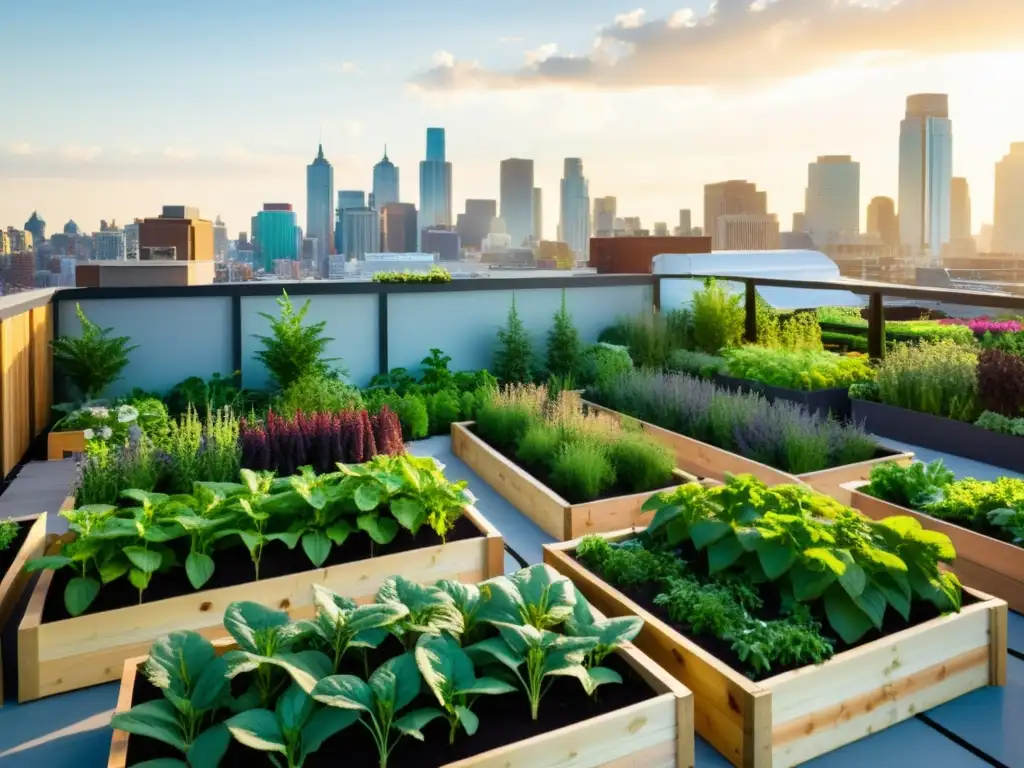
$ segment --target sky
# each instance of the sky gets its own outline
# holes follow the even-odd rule
[[[676,224],[681,207],[702,222],[703,184],[739,177],[757,183],[786,230],[794,211],[802,211],[808,164],[821,154],[848,154],[861,164],[862,212],[874,195],[897,196],[899,125],[909,93],[948,92],[954,133],[954,174],[970,181],[975,232],[992,218],[994,166],[1014,141],[1024,141],[1024,0],[519,0],[499,3],[474,0],[289,0],[89,0],[0,0],[7,31],[0,80],[5,116],[0,122],[0,226],[21,226],[36,208],[54,232],[71,217],[86,231],[98,230],[100,221],[157,215],[163,204],[197,205],[206,219],[221,215],[232,234],[249,229],[249,218],[266,202],[292,202],[305,224],[305,170],[320,142],[335,168],[335,189],[370,189],[372,168],[385,150],[400,169],[402,200],[418,204],[418,163],[425,155],[425,127],[444,126],[453,170],[453,208],[462,212],[465,198],[498,198],[499,162],[506,157],[532,157],[544,196],[544,236],[554,238],[563,157],[582,157],[592,196],[616,195],[620,215]]]

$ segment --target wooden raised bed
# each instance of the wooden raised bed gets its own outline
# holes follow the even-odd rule
[[[27,525],[28,529],[23,540],[5,572],[0,579],[0,631],[2,631],[20,598],[35,575],[23,571],[28,560],[43,555],[47,541],[47,512],[38,514],[14,519],[23,527]],[[4,703],[3,664],[0,662],[0,708]]]
[[[452,763],[446,764],[444,768],[630,768],[637,765],[646,768],[694,768],[693,696],[688,689],[628,642],[616,652],[651,688],[657,695],[651,699],[553,731]],[[116,712],[130,710],[139,668],[146,660],[145,656],[127,660],[124,664]],[[114,729],[107,768],[128,768],[127,756],[131,734]],[[236,647],[229,640],[215,644],[219,653]]]
[[[118,679],[125,660],[146,653],[156,639],[174,630],[194,630],[213,640],[224,636],[221,619],[229,603],[244,600],[254,601],[287,611],[295,619],[313,616],[312,585],[319,584],[362,603],[371,600],[383,581],[397,572],[417,581],[432,582],[443,578],[476,583],[504,573],[504,547],[501,533],[473,507],[466,507],[465,514],[480,532],[478,537],[216,589],[203,590],[168,599],[46,623],[42,622],[43,609],[54,571],[44,571],[37,582],[18,631],[19,701],[23,702]]]
[[[789,484],[801,482],[848,505],[850,501],[849,491],[843,488],[843,484],[858,480],[867,480],[874,466],[892,460],[902,465],[909,465],[913,460],[914,453],[890,451],[880,448],[875,457],[866,461],[798,475],[790,474],[731,452],[628,416],[588,401],[583,401],[586,408],[620,420],[635,423],[647,434],[675,452],[677,466],[682,470],[704,478],[724,480],[725,474],[752,474],[767,485]]]
[[[49,432],[47,438],[47,458],[51,461],[69,458],[76,454],[84,453],[86,441],[84,430],[75,430],[77,431]]]
[[[899,515],[915,517],[926,529],[945,534],[952,542],[957,554],[956,561],[951,568],[964,583],[975,589],[1004,599],[1012,610],[1024,613],[1024,549],[950,522],[940,520],[927,514],[897,505],[869,495],[860,490],[867,482],[853,482],[845,485],[852,498],[852,506],[873,519],[878,520]]]
[[[470,431],[471,422],[451,424],[452,452],[468,465],[495,490],[548,534],[559,540],[568,540],[592,533],[613,531],[648,523],[653,513],[643,513],[640,508],[658,490],[578,504],[571,504]],[[697,480],[695,476],[677,471],[676,476],[680,484]]]
[[[981,601],[966,607],[958,614],[940,617],[839,654],[820,666],[809,666],[755,683],[724,663],[576,562],[570,555],[578,541],[544,545],[544,562],[570,578],[596,609],[609,616],[637,615],[646,622],[634,644],[694,692],[695,730],[736,766],[743,768],[781,768],[796,765],[860,739],[973,690],[990,685],[1006,685],[1007,604],[980,592],[970,592]],[[636,534],[632,530],[604,536],[614,541]]]

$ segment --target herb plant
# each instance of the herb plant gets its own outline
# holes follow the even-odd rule
[[[724,353],[726,370],[730,376],[759,382],[772,386],[805,391],[814,391],[836,388],[847,388],[854,383],[872,380],[875,372],[866,358],[857,355],[841,356],[829,352],[808,350],[771,349],[753,346],[746,346],[729,350]]]
[[[513,295],[505,329],[498,330],[498,347],[495,353],[494,364],[494,374],[503,385],[528,383],[533,381],[535,370],[534,354],[530,337],[516,307],[515,295]]]
[[[259,313],[270,323],[270,336],[256,336],[263,348],[256,352],[256,357],[266,366],[276,387],[283,390],[303,376],[314,374],[325,375],[345,375],[344,371],[333,369],[329,364],[337,361],[337,358],[323,358],[326,347],[334,339],[323,336],[327,323],[323,321],[307,326],[303,324],[310,307],[310,300],[306,301],[302,308],[296,311],[286,291],[277,300],[281,316],[276,317],[268,313]]]
[[[718,354],[721,350],[737,346],[742,342],[745,319],[742,297],[719,281],[709,278],[704,281],[703,288],[692,295],[691,304],[694,342],[698,350],[708,354]]]
[[[928,342],[917,345],[899,345],[890,352],[879,366],[877,378],[881,403],[937,416],[972,422],[978,416],[978,357],[976,352],[948,340],[936,342]],[[954,328],[961,326],[943,326]]]
[[[130,337],[111,337],[112,328],[102,328],[88,319],[80,305],[76,303],[76,313],[81,329],[80,337],[60,336],[51,342],[54,362],[58,369],[68,380],[83,401],[89,401],[98,397],[112,384],[119,379],[129,360],[129,354],[138,347],[130,345]],[[68,411],[75,409],[76,405],[65,405],[58,409]]]
[[[11,519],[0,519],[0,552],[4,551],[14,542],[18,535],[19,531],[18,523]]]
[[[581,366],[583,350],[579,334],[568,311],[566,303],[566,293],[563,288],[560,307],[554,316],[553,325],[548,335],[547,358],[547,368],[550,376],[571,377],[577,375]]]

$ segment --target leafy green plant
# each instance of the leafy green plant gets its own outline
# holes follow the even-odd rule
[[[679,331],[680,322],[679,318],[688,318],[685,314],[673,315],[654,312],[618,318],[615,325],[601,332],[597,341],[626,347],[633,362],[638,368],[663,368],[672,350],[686,346],[688,339],[688,334]],[[670,317],[677,319],[670,322]]]
[[[494,360],[494,372],[498,380],[505,385],[532,382],[535,372],[534,353],[529,335],[518,312],[514,294],[509,311],[506,327],[498,331],[498,346]]]
[[[633,370],[633,362],[627,347],[601,342],[587,347],[583,352],[579,376],[581,386],[589,386],[599,381],[609,379]]]
[[[449,368],[452,357],[444,354],[440,348],[431,348],[429,355],[421,360],[423,370],[421,379],[418,383],[420,388],[426,393],[433,393],[448,389],[455,388],[455,378]]]
[[[548,335],[547,356],[547,368],[551,376],[572,377],[578,373],[582,362],[583,349],[579,334],[573,322],[566,303],[566,293],[563,288],[560,309],[554,314],[553,325]]]
[[[77,337],[63,335],[51,341],[54,363],[85,402],[98,397],[112,384],[119,379],[129,360],[129,354],[138,347],[130,344],[131,338],[126,336],[112,337],[113,328],[102,328],[88,319],[80,305],[76,303],[76,313],[81,329],[81,335]],[[76,403],[57,407],[58,410],[70,411],[76,408]]]
[[[275,401],[275,410],[288,418],[293,418],[299,411],[306,414],[321,413],[333,413],[350,410],[358,410],[363,406],[362,398],[358,390],[337,377],[316,372],[302,375],[285,388]]]
[[[726,359],[719,355],[713,355],[701,352],[689,350],[676,350],[670,355],[666,364],[667,370],[694,376],[709,378],[718,373],[722,372],[726,366]]]
[[[930,463],[914,462],[908,466],[902,466],[895,462],[886,462],[878,465],[871,470],[869,484],[862,489],[865,493],[901,506],[917,510],[921,509],[944,498],[945,489],[955,481],[955,474],[947,468],[941,459]]]
[[[318,647],[332,659],[332,673],[337,673],[348,650],[354,648],[363,650],[377,648],[387,637],[390,626],[408,615],[409,609],[403,604],[396,602],[376,603],[360,606],[350,599],[336,594],[319,585],[313,585],[316,614],[311,623],[312,632]]]
[[[767,385],[803,391],[814,391],[836,388],[847,388],[854,383],[873,380],[875,375],[868,359],[860,356],[841,356],[829,352],[808,350],[771,349],[753,346],[746,346],[727,350],[724,354],[727,372],[732,377],[761,382]]]
[[[1024,436],[1024,417],[1016,418],[1010,418],[991,411],[984,411],[975,422],[975,426],[992,431],[1017,436]]]
[[[468,736],[475,735],[480,721],[471,709],[473,701],[480,695],[498,695],[516,691],[512,685],[494,678],[476,676],[473,663],[469,656],[454,639],[446,635],[421,635],[418,641],[414,653],[417,665],[428,688],[435,697],[449,724],[449,744],[454,744],[457,731],[460,724]]]
[[[571,499],[582,501],[592,501],[600,498],[603,493],[613,486],[618,478],[613,463],[601,446],[591,442],[566,442],[559,445],[558,449],[551,461],[550,480],[552,485]]]
[[[427,272],[375,272],[372,277],[373,282],[390,284],[399,283],[451,283],[452,277],[449,271],[435,264]]]
[[[400,716],[401,711],[407,708],[420,692],[421,679],[413,653],[406,653],[386,662],[373,673],[366,682],[352,675],[333,675],[320,680],[311,694],[314,699],[328,706],[356,713],[358,720],[371,733],[378,750],[380,768],[387,768],[389,755],[402,736],[410,736],[420,741],[425,740],[421,730],[430,722],[445,715],[434,708],[416,710]]]
[[[18,536],[19,532],[19,524],[12,519],[0,519],[0,552],[6,550],[15,540]]]
[[[323,336],[327,323],[323,321],[306,326],[304,322],[311,303],[308,299],[300,310],[296,311],[286,291],[277,300],[281,316],[276,317],[268,313],[259,313],[269,322],[271,334],[267,336],[256,336],[263,348],[256,352],[256,357],[266,366],[276,387],[283,390],[305,375],[316,374],[327,376],[332,374],[330,363],[336,362],[338,358],[323,358],[326,347],[334,339]],[[338,370],[335,366],[334,375],[345,375],[344,371]]]
[[[571,581],[547,565],[539,565],[518,571],[510,576],[500,576],[484,582],[488,596],[482,612],[482,619],[491,623],[522,624],[529,625],[541,630],[552,629],[572,618],[577,597],[577,593]]]
[[[173,386],[164,399],[171,414],[180,415],[186,413],[190,407],[200,412],[207,410],[215,411],[225,408],[230,408],[237,412],[244,412],[245,396],[234,383],[232,377],[214,373],[207,381],[198,376],[189,377]]]
[[[926,342],[916,345],[899,345],[889,353],[879,367],[877,377],[880,401],[886,404],[937,416],[972,422],[978,416],[977,391],[977,353],[952,341],[945,340],[936,342]]]
[[[151,684],[162,692],[164,698],[137,704],[128,711],[115,713],[111,720],[111,726],[129,733],[154,739],[172,747],[183,755],[191,768],[211,768],[217,766],[226,752],[230,741],[230,734],[223,724],[212,722],[218,711],[228,705],[230,694],[226,659],[217,656],[211,643],[200,635],[189,632],[174,632],[154,642],[142,671]],[[185,766],[185,762],[177,760],[166,764]]]
[[[407,650],[412,650],[421,635],[436,635],[445,632],[455,636],[461,635],[464,628],[462,614],[449,593],[437,586],[418,584],[399,575],[388,579],[382,584],[375,597],[377,603],[405,606],[409,610],[389,626],[389,630],[402,641]]]
[[[606,618],[596,618],[589,604],[577,590],[576,601],[573,607],[573,614],[565,623],[566,633],[572,636],[597,638],[597,645],[587,653],[584,663],[587,669],[591,669],[602,664],[605,659],[625,643],[632,641],[639,633],[643,626],[643,619],[633,616]]]
[[[710,354],[718,354],[721,350],[740,345],[742,341],[745,324],[745,316],[741,296],[713,278],[709,278],[704,281],[703,288],[694,293],[691,300],[691,307],[693,327],[693,339],[698,350]]]

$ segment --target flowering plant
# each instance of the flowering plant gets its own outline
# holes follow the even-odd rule
[[[74,411],[62,419],[55,425],[54,430],[59,432],[76,431],[83,431],[86,441],[100,440],[108,441],[113,439],[120,444],[128,437],[129,430],[139,419],[139,410],[130,404],[123,404],[119,406],[109,408],[104,406],[87,406]]]
[[[968,319],[951,318],[938,321],[944,325],[956,325],[967,326],[973,333],[983,333],[987,332],[996,333],[1016,333],[1024,330],[1024,324],[1016,320],[1009,320],[999,321],[983,316],[978,318]]]

